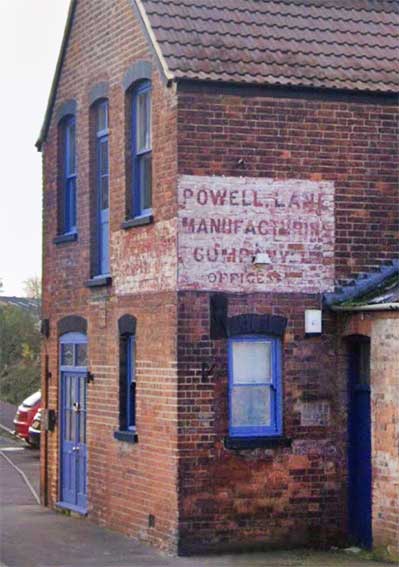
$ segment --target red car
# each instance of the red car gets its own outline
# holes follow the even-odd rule
[[[41,406],[41,394],[40,390],[39,390],[24,400],[18,408],[16,415],[13,422],[15,427],[15,434],[19,437],[25,440],[29,443],[29,429],[37,412]]]

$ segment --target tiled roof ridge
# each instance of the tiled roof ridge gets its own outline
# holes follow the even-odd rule
[[[354,300],[370,292],[371,291],[387,279],[399,273],[399,260],[394,259],[388,264],[383,264],[377,271],[360,275],[355,279],[342,286],[338,286],[334,292],[325,293],[323,297],[325,305],[329,307],[351,300]]]
[[[252,15],[257,13],[261,14],[270,13],[277,15],[286,16],[286,14],[278,9],[271,11],[270,8],[271,4],[284,4],[287,6],[291,5],[297,7],[301,6],[306,8],[313,7],[323,7],[331,9],[344,10],[347,12],[354,12],[354,16],[359,16],[363,12],[366,14],[378,12],[380,14],[392,15],[393,11],[399,13],[399,6],[396,0],[392,0],[391,8],[382,9],[380,5],[380,0],[376,0],[375,6],[368,8],[363,8],[355,10],[353,6],[349,6],[347,1],[339,5],[328,3],[324,0],[280,0],[277,2],[269,2],[269,0],[248,0],[248,2],[255,3],[260,1],[268,5],[268,9],[262,10],[259,9],[251,10]],[[220,7],[214,4],[211,7],[205,0],[196,1],[194,6],[190,0],[168,0],[168,4],[171,4],[175,6],[200,9],[203,8],[209,9],[210,7],[217,10],[233,11],[226,7]],[[334,21],[346,21],[357,22],[359,18],[349,17],[330,17]],[[245,0],[241,0],[241,6],[234,6],[234,11],[244,13],[248,12],[248,8],[244,6]],[[155,5],[151,8],[146,8],[146,12],[150,14],[155,12]],[[164,1],[151,0],[153,4],[163,5]],[[306,17],[313,17],[310,13]],[[395,10],[395,6],[398,6],[398,10]],[[366,23],[370,22],[366,20],[362,20]],[[314,16],[315,20],[318,17]]]

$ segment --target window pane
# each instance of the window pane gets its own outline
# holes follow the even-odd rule
[[[87,366],[87,344],[77,344],[76,347],[76,365],[79,366]]]
[[[152,204],[152,164],[151,153],[142,156],[140,163],[140,183],[141,193],[142,209],[147,209],[151,208]]]
[[[67,127],[67,176],[75,174],[75,125],[74,121],[70,121]]]
[[[108,139],[107,137],[103,139],[102,139],[100,143],[100,175],[103,175],[108,174]]]
[[[129,379],[130,383],[135,381],[135,348],[136,344],[134,338],[132,337],[128,340],[129,356],[129,370],[130,374]]]
[[[146,142],[146,146],[147,148],[151,148],[151,142],[152,144],[151,137],[151,92],[148,92],[146,98],[146,134],[145,138]]]
[[[68,231],[75,227],[76,227],[76,179],[73,177],[67,181],[66,190],[66,199],[65,222],[65,230]]]
[[[62,344],[61,347],[61,365],[66,366],[73,366],[74,362],[73,355],[73,344]]]
[[[136,390],[135,375],[135,340],[133,336],[130,336],[127,341],[126,345],[127,351],[126,355],[127,365],[126,396],[127,394],[126,405],[126,424],[127,428],[134,428],[135,424],[135,394]]]
[[[99,131],[104,130],[108,128],[108,104],[105,102],[98,104],[97,111],[97,131]]]
[[[137,144],[137,153],[151,148],[151,101],[149,91],[141,94],[137,95],[137,130],[136,134]]]
[[[101,185],[101,196],[100,194],[101,201],[100,205],[102,210],[110,208],[109,207],[109,186],[108,188],[109,181],[108,176],[103,176],[100,181]]]
[[[231,423],[233,427],[263,427],[271,425],[271,392],[269,386],[241,386],[239,387],[233,387],[232,391],[231,408],[232,419]]]
[[[233,365],[233,380],[235,384],[252,383],[264,383],[271,381],[271,343],[262,341],[249,341],[247,342],[235,341],[232,343]]]

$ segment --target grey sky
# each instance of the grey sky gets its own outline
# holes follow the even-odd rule
[[[1,83],[0,94],[2,133],[0,137],[1,189],[0,222],[0,277],[3,281],[5,295],[22,295],[24,279],[41,273],[41,156],[34,147],[44,115],[51,83],[61,42],[69,4],[69,0],[0,0],[0,49]]]

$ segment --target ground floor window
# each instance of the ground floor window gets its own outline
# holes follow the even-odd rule
[[[125,315],[119,321],[119,344],[120,366],[119,389],[119,432],[132,433],[136,432],[136,320],[133,316]],[[116,435],[116,437],[125,439],[126,435],[124,436]]]
[[[277,337],[259,336],[241,336],[229,339],[229,432],[230,436],[243,437],[275,436],[282,434],[282,404],[281,381],[281,339]]]

